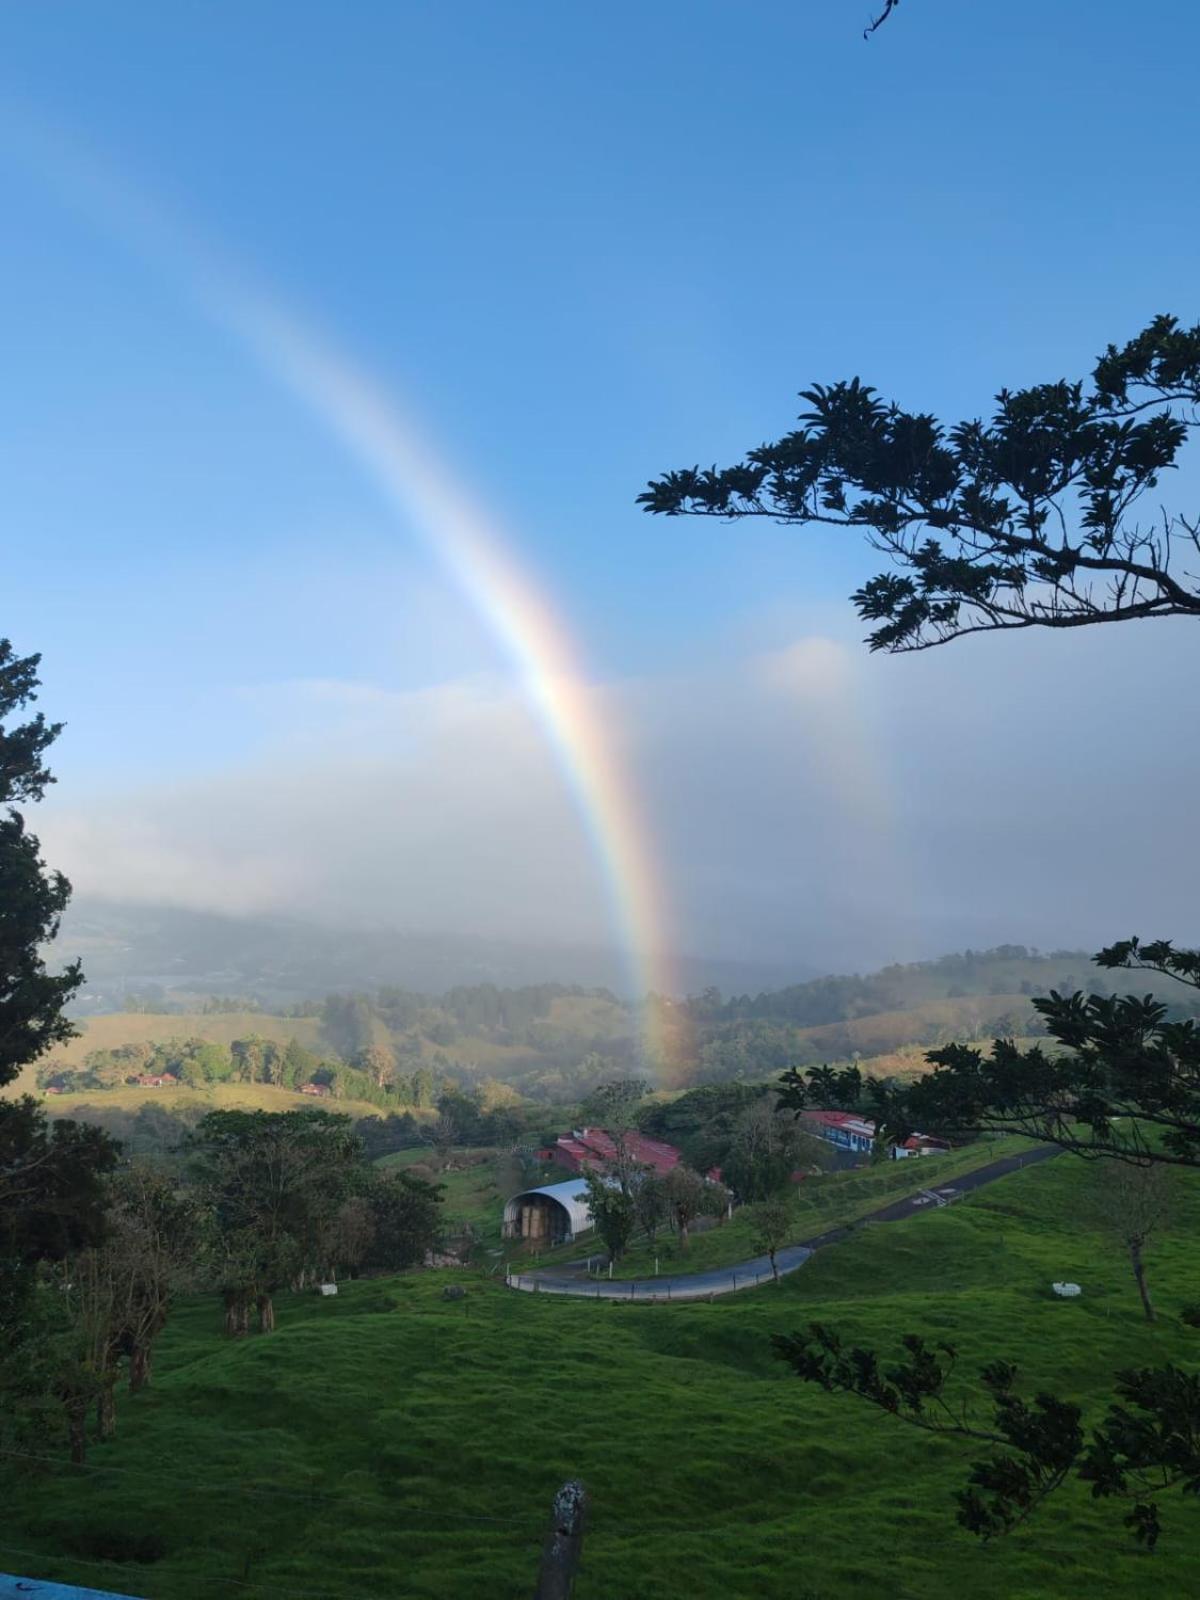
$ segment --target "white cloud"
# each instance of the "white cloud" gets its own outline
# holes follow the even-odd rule
[[[1102,636],[979,641],[900,660],[872,658],[831,638],[809,637],[704,674],[598,688],[637,774],[674,904],[680,950],[845,968],[1001,940],[1094,943],[1134,931],[1194,938],[1199,879],[1192,839],[1196,760],[1177,706],[1155,686],[1188,680],[1192,636],[1178,629]],[[84,891],[228,910],[282,910],[387,922],[401,928],[600,942],[612,940],[602,878],[560,772],[527,708],[510,686],[480,678],[399,694],[369,683],[310,680],[246,690],[264,727],[256,759],[200,780],[49,805],[39,827],[48,853]]]

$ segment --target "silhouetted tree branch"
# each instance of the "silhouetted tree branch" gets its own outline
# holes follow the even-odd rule
[[[1050,1142],[1085,1158],[1114,1160],[1133,1168],[1200,1167],[1200,1037],[1194,1020],[1168,1021],[1168,1007],[1151,996],[1052,995],[1033,1001],[1062,1051],[1022,1050],[1011,1040],[996,1040],[989,1055],[962,1044],[929,1053],[935,1072],[906,1088],[828,1068],[789,1072],[780,1080],[780,1101],[798,1114],[822,1102],[871,1104],[882,1146],[916,1129],[968,1136],[984,1131],[1019,1134]],[[990,1362],[980,1377],[994,1407],[990,1427],[979,1422],[970,1400],[947,1395],[956,1352],[948,1345],[927,1346],[917,1334],[903,1338],[906,1359],[884,1370],[873,1350],[843,1346],[835,1330],[813,1323],[805,1335],[775,1336],[773,1346],[797,1375],[830,1391],[851,1392],[915,1427],[998,1444],[1000,1452],[973,1464],[967,1486],[957,1494],[959,1523],[985,1539],[1022,1521],[1075,1470],[1096,1497],[1117,1496],[1134,1501],[1124,1520],[1138,1541],[1153,1549],[1161,1532],[1156,1495],[1177,1485],[1190,1495],[1200,1494],[1200,1376],[1170,1365],[1117,1372],[1115,1400],[1085,1446],[1079,1407],[1043,1392],[1029,1405],[1014,1392],[1016,1369],[1005,1361]],[[1156,1182],[1124,1184],[1109,1221],[1127,1245],[1147,1317],[1153,1319],[1140,1253],[1166,1202]],[[1094,958],[1101,967],[1160,973],[1200,989],[1200,953],[1134,938],[1109,946]]]
[[[1169,1006],[1151,995],[1088,996],[1052,994],[1032,1001],[1054,1045],[1023,1048],[1012,1040],[996,1039],[987,1051],[957,1042],[926,1054],[935,1071],[905,1087],[869,1077],[860,1081],[855,1070],[791,1069],[780,1078],[780,1103],[795,1114],[826,1104],[845,1105],[875,1117],[880,1143],[894,1143],[917,1131],[967,1139],[984,1133],[1021,1135],[1086,1157],[1200,1168],[1200,1032],[1194,1019],[1171,1020]],[[1101,950],[1094,960],[1103,967],[1154,971],[1200,988],[1200,952],[1177,950],[1167,940],[1143,944],[1134,938]]]
[[[1097,1498],[1115,1496],[1135,1501],[1124,1523],[1152,1550],[1161,1532],[1157,1504],[1145,1497],[1179,1486],[1188,1494],[1200,1493],[1200,1378],[1171,1365],[1155,1369],[1131,1369],[1117,1373],[1117,1398],[1087,1441],[1079,1406],[1043,1391],[1030,1404],[1016,1392],[1017,1368],[1008,1361],[993,1361],[979,1376],[992,1415],[990,1424],[977,1418],[978,1396],[948,1397],[957,1351],[945,1342],[931,1347],[915,1334],[902,1337],[903,1358],[883,1369],[873,1349],[844,1346],[835,1329],[813,1322],[805,1334],[773,1336],[773,1348],[797,1376],[830,1392],[849,1392],[921,1430],[996,1445],[994,1454],[972,1463],[966,1487],[956,1493],[959,1524],[985,1540],[1016,1528],[1075,1471]]]
[[[1200,421],[1200,325],[1184,330],[1172,316],[1160,316],[1124,347],[1109,346],[1088,383],[1060,381],[998,394],[992,418],[946,426],[931,415],[906,411],[856,378],[806,389],[799,429],[754,450],[732,468],[680,469],[653,481],[638,499],[647,511],[853,528],[890,560],[892,569],[869,580],[853,596],[873,650],[916,651],[976,632],[1045,627],[1064,628],[1154,616],[1200,616],[1200,577],[1179,569],[1178,555],[1200,556],[1200,517],[1161,510],[1149,519],[1135,515],[1145,494],[1155,489]]]
[[[884,10],[871,21],[864,31],[863,38],[868,39],[888,19],[899,3],[899,0],[885,0]]]

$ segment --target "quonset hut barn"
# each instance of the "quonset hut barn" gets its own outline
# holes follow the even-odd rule
[[[594,1227],[588,1205],[586,1180],[576,1179],[520,1192],[507,1201],[504,1212],[503,1235],[507,1238],[518,1238],[547,1247],[569,1241]]]

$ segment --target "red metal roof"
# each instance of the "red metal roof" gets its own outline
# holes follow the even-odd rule
[[[874,1138],[876,1130],[874,1123],[856,1114],[838,1110],[806,1110],[803,1114],[804,1119],[824,1126],[845,1128],[849,1131],[855,1132],[867,1137]]]
[[[554,1157],[560,1165],[575,1167],[591,1166],[603,1170],[618,1160],[617,1146],[611,1133],[605,1129],[585,1128],[558,1139],[554,1147]],[[680,1152],[673,1146],[647,1137],[635,1130],[623,1135],[623,1141],[628,1158],[661,1174],[668,1172],[680,1161]]]

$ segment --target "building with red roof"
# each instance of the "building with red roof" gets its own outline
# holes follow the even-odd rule
[[[619,1154],[615,1137],[609,1130],[585,1127],[558,1138],[554,1144],[538,1152],[540,1157],[574,1175],[580,1175],[586,1170],[605,1172],[617,1163]],[[631,1130],[620,1135],[626,1159],[651,1169],[660,1175],[667,1173],[679,1163],[681,1156],[675,1147]]]

